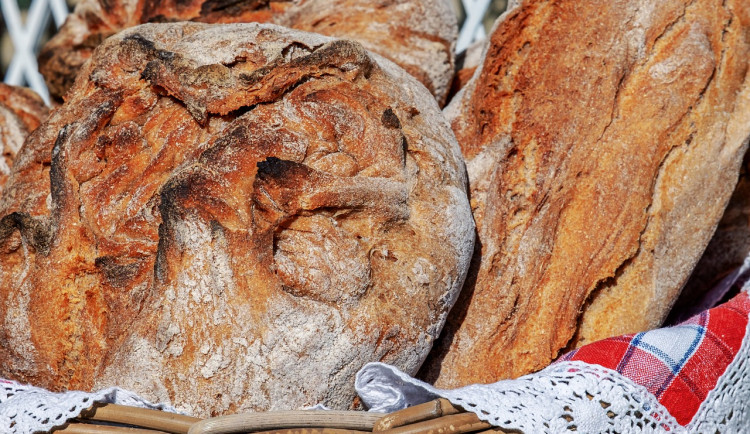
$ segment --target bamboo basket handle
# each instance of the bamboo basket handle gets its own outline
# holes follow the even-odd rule
[[[492,425],[479,419],[474,413],[460,413],[454,414],[399,427],[381,432],[384,434],[446,434],[450,433],[454,434],[467,433],[492,429]]]
[[[133,407],[114,404],[106,404],[102,406],[92,408],[83,412],[79,418],[85,420],[111,422],[131,425],[174,434],[186,434],[192,425],[202,420],[198,418],[176,414],[170,412]]]
[[[373,432],[383,431],[431,419],[439,418],[444,416],[456,414],[461,411],[446,399],[441,398],[425,403],[421,404],[388,414],[382,417],[373,427]]]
[[[256,431],[251,434],[371,434],[371,431],[360,431],[347,429],[325,428],[294,428],[290,429],[284,429],[264,431]]]
[[[478,432],[479,434],[492,433],[505,433],[507,432],[479,419],[474,413],[465,412],[459,407],[454,406],[451,402],[443,398],[439,399],[391,413],[382,417],[374,426],[373,431],[387,434],[442,433],[440,434]]]
[[[98,425],[82,423],[72,423],[59,430],[54,430],[53,434],[61,433],[64,434],[167,434],[166,432],[147,429]]]
[[[321,411],[304,410],[300,411],[280,411],[260,413],[250,413],[222,416],[203,420],[192,425],[189,430],[188,434],[219,434],[242,433],[252,431],[274,430],[300,428],[316,428],[325,427],[337,429],[367,431],[371,432],[374,424],[383,415],[364,412],[344,411]]]

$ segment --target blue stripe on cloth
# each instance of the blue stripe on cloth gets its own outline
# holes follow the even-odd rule
[[[695,328],[698,332],[695,338],[691,344],[688,350],[680,361],[679,364],[679,368],[677,372],[683,367],[689,358],[693,356],[698,348],[706,333],[709,320],[709,312],[708,310],[701,313],[699,317],[699,325],[692,325],[687,327]]]
[[[635,335],[633,337],[626,352],[618,364],[615,370],[623,374],[624,369],[627,365],[631,358],[637,346],[640,342],[641,337],[646,333],[642,332]]]
[[[649,352],[656,356],[671,370],[673,374],[677,374],[684,365],[687,360],[694,354],[700,343],[705,335],[706,331],[705,327],[699,326],[692,325],[688,326],[680,326],[680,328],[688,328],[696,330],[696,336],[690,344],[687,350],[679,361],[675,361],[670,355],[660,348],[641,341],[634,345]]]
[[[676,362],[666,353],[660,349],[642,341],[643,337],[649,332],[642,332],[634,335],[625,354],[623,356],[615,369],[622,374],[637,348],[641,348],[658,357],[669,368],[670,373],[655,394],[659,399],[664,391],[671,383],[687,361],[695,352],[706,333],[706,327],[708,320],[708,314],[705,312],[699,315],[698,324],[684,324],[675,328],[684,327],[691,328],[698,332],[680,361]],[[688,386],[693,389],[692,384]]]
[[[694,328],[697,332],[687,351],[679,363],[670,367],[672,372],[665,380],[656,392],[655,394],[659,399],[669,386],[689,359],[693,356],[706,334],[709,317],[709,312],[707,311],[701,313],[699,319],[699,325],[684,325],[678,327],[687,327]],[[688,386],[694,394],[697,393],[697,389],[693,383],[687,379],[685,379]]]

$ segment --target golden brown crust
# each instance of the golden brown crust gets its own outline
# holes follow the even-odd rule
[[[109,39],[99,47],[69,94],[68,99],[35,134],[30,149],[51,149],[49,213],[38,213],[37,203],[13,202],[14,212],[4,218],[0,315],[3,321],[0,357],[7,361],[0,374],[54,389],[121,386],[203,416],[254,409],[291,408],[322,403],[342,409],[351,404],[353,374],[367,361],[384,360],[414,373],[425,357],[461,287],[473,244],[474,227],[466,197],[464,168],[457,143],[431,95],[403,70],[356,44],[268,25],[142,24]],[[41,184],[27,175],[21,187]]]
[[[457,36],[457,23],[448,3],[443,0],[421,0],[417,1],[391,0],[248,0],[233,2],[214,0],[167,1],[103,0],[82,0],[56,36],[43,47],[39,56],[39,65],[53,96],[61,98],[72,85],[76,75],[95,47],[108,37],[122,30],[139,24],[153,22],[192,21],[212,23],[269,22],[300,30],[319,33],[328,36],[356,40],[367,48],[399,64],[426,86],[442,105],[445,101],[453,71],[453,50]]]
[[[745,2],[698,1],[636,2],[528,0],[506,13],[493,29],[485,59],[470,83],[446,110],[467,159],[473,209],[481,244],[470,280],[423,375],[445,388],[518,376],[544,367],[574,338],[578,344],[616,334],[653,328],[663,319],[710,237],[733,187],[750,127],[746,121],[750,109],[748,75],[748,14]]]

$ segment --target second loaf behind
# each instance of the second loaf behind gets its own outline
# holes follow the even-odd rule
[[[654,328],[661,323],[708,242],[734,187],[750,130],[750,81],[747,74],[750,55],[750,9],[746,0],[651,1],[569,0],[547,1],[525,0],[501,17],[492,31],[482,64],[466,87],[446,110],[468,163],[472,207],[478,228],[478,245],[468,283],[423,373],[443,388],[514,377],[543,368],[565,348],[610,336]]]

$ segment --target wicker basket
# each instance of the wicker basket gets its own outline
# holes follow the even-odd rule
[[[261,433],[328,434],[381,432],[391,434],[434,433],[465,433],[484,432],[501,433],[506,432],[478,419],[476,415],[462,410],[443,398],[386,415],[355,411],[284,411],[230,415],[201,420],[197,418],[160,411],[110,404],[94,407],[82,413],[80,417],[54,432],[67,434],[118,433],[145,434],[164,433],[187,434]]]

